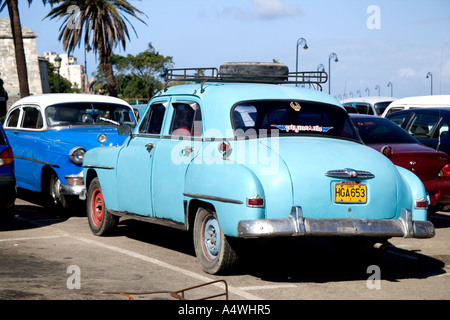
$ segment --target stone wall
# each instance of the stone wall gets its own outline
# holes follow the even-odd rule
[[[10,20],[7,18],[0,18],[0,76],[4,82],[4,86],[9,95],[8,106],[9,108],[20,96],[20,92],[16,64],[14,46],[10,25]],[[39,64],[39,58],[36,49],[36,42],[35,40],[37,36],[33,31],[22,25],[22,31],[28,74],[28,79],[30,94],[36,95],[43,93],[42,79],[47,77],[41,75]]]

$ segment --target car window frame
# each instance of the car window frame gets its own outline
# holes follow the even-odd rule
[[[16,107],[15,107],[8,112],[7,117],[5,121],[5,129],[10,129],[26,131],[33,132],[38,132],[45,131],[47,128],[45,119],[45,115],[40,105],[38,104],[23,104]],[[30,128],[24,127],[25,113],[25,108],[32,108],[37,109],[41,117],[42,125],[40,128]],[[11,115],[18,110],[19,110],[19,115],[17,123],[15,127],[13,127],[9,126],[9,120],[11,119]]]
[[[144,115],[138,123],[136,127],[136,133],[139,135],[154,135],[161,136],[163,133],[165,125],[166,118],[168,117],[168,108],[170,100],[171,99],[163,99],[165,100],[161,100],[151,101],[147,107]],[[164,106],[165,110],[161,125],[159,132],[160,133],[154,133],[142,132],[141,129],[144,124],[145,123],[149,123],[150,119],[148,118],[152,116],[152,107],[156,105],[160,105]]]
[[[171,108],[170,121],[168,121],[168,125],[167,132],[168,136],[177,138],[181,137],[185,138],[190,139],[202,138],[204,130],[203,125],[203,114],[200,102],[195,99],[191,99],[183,97],[184,98],[174,99],[170,102]],[[180,104],[189,105],[194,111],[193,118],[190,131],[192,132],[188,135],[181,135],[173,134],[173,128],[175,120],[176,110],[175,106]],[[200,129],[199,135],[197,133],[198,129]]]

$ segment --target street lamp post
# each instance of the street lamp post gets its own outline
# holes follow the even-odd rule
[[[298,86],[297,82],[298,64],[298,49],[300,45],[304,45],[303,48],[304,50],[308,49],[307,42],[306,44],[306,39],[302,38],[300,38],[297,40],[296,51],[296,86]]]
[[[358,89],[356,93],[357,95],[358,93],[360,98],[361,96],[361,91]]]
[[[391,97],[393,97],[393,86],[392,82],[389,82],[387,85],[387,87],[391,87]]]
[[[376,85],[375,90],[379,89],[378,90],[379,95],[380,97],[380,86],[378,85]]]
[[[370,92],[369,88],[366,88],[365,91],[366,92],[368,93],[368,96],[370,96]]]
[[[428,78],[430,77],[431,83],[431,95],[433,95],[433,77],[431,72],[428,72],[427,76],[425,77]]]
[[[338,59],[336,53],[331,53],[329,57],[329,76],[328,74],[329,80],[328,78],[329,84],[329,94],[331,94],[331,59],[335,58],[335,62],[338,62]]]
[[[57,92],[60,93],[60,71],[62,58],[61,58],[58,53],[54,60],[54,64],[56,69],[57,69],[58,74],[57,83]]]

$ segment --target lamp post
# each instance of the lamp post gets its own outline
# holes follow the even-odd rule
[[[366,88],[365,91],[366,92],[368,93],[368,96],[370,96],[370,92],[369,88]]]
[[[338,59],[336,53],[331,53],[329,57],[329,76],[328,74],[329,78],[328,80],[329,82],[329,94],[331,94],[331,59],[335,58],[335,62],[338,62]]]
[[[392,82],[390,82],[386,85],[389,87],[391,87],[391,97],[393,97],[393,86]]]
[[[376,85],[375,90],[379,89],[378,90],[379,95],[380,97],[380,86],[378,85]]]
[[[433,95],[433,79],[431,71],[430,73],[429,71],[426,77],[427,78],[431,77],[430,78],[431,82],[431,95]]]
[[[297,82],[298,64],[298,49],[300,45],[304,45],[303,48],[304,50],[308,49],[307,42],[306,44],[306,39],[302,38],[300,38],[297,40],[296,51],[296,86],[298,86]]]
[[[62,58],[61,58],[58,53],[54,60],[54,64],[56,69],[57,69],[58,74],[57,83],[57,92],[60,93],[60,71]]]
[[[361,96],[361,91],[358,89],[356,93],[357,95],[358,93],[360,98]]]

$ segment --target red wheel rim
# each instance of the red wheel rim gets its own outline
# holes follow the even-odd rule
[[[94,190],[91,200],[91,219],[95,226],[99,227],[101,224],[103,220],[105,207],[104,206],[104,202],[101,190],[98,188]]]

